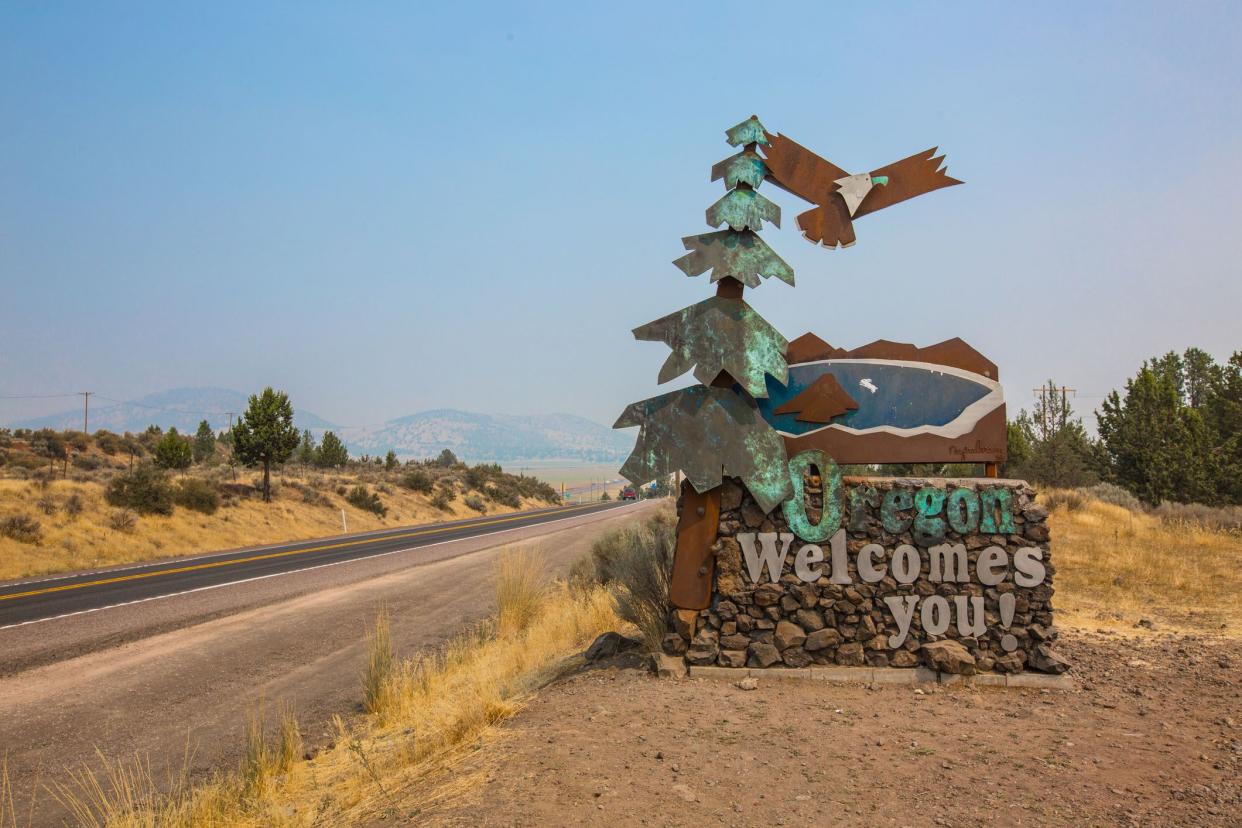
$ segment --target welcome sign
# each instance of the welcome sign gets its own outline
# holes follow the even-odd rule
[[[690,664],[760,667],[804,667],[810,665],[913,667],[922,664],[949,672],[1017,672],[1027,667],[1061,673],[1066,665],[1053,651],[1051,562],[1045,509],[1034,502],[1034,492],[1022,481],[883,478],[841,478],[831,461],[821,459],[828,473],[821,475],[813,464],[804,476],[799,496],[766,515],[737,482],[725,483],[712,553],[714,588],[710,607],[697,613],[676,613],[677,629],[666,638],[665,650],[685,655]]]

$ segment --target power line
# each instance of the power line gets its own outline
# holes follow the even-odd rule
[[[64,394],[32,395],[0,395],[0,399],[12,399],[16,400],[29,399],[45,399],[66,398],[79,396],[81,392],[74,392],[76,393]]]

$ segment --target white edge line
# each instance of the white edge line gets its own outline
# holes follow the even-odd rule
[[[327,563],[212,585],[130,601],[1,626],[0,631],[127,606],[230,586],[345,564],[375,559],[451,543],[457,543],[530,528],[531,526],[504,528],[487,533],[404,548],[362,557]],[[576,515],[536,524],[532,526],[544,526],[590,516],[596,514],[622,510],[627,507],[623,506],[584,515]],[[489,546],[475,551],[484,551]]]

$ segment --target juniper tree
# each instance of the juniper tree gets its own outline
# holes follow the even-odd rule
[[[247,410],[233,429],[234,454],[239,461],[250,466],[263,465],[263,498],[267,503],[271,501],[270,470],[272,465],[287,461],[299,444],[299,433],[293,425],[293,408],[287,395],[267,387],[260,395],[251,395]]]
[[[216,448],[216,440],[215,433],[207,420],[202,420],[198,427],[194,438],[193,451],[193,458],[196,463],[203,463],[210,459],[214,456]]]
[[[176,427],[171,427],[160,439],[156,444],[153,452],[155,465],[163,469],[178,470],[183,470],[189,467],[193,460],[193,452],[190,441],[178,433]]]
[[[333,468],[343,466],[349,461],[347,449],[337,436],[331,431],[325,431],[317,453],[317,462],[319,466]]]

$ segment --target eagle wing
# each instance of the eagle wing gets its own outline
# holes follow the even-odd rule
[[[799,197],[818,206],[797,216],[798,226],[808,240],[833,248],[854,243],[855,237],[849,213],[844,201],[831,195],[839,188],[836,181],[849,175],[846,171],[786,137],[767,133],[768,145],[763,148],[769,178],[774,184]]]
[[[803,199],[815,204],[823,204],[830,193],[839,188],[835,181],[848,176],[847,172],[786,137],[767,133],[768,145],[762,148],[770,179],[774,184]]]
[[[873,187],[853,215],[855,219],[884,208],[937,189],[964,183],[947,175],[947,169],[939,169],[944,156],[936,156],[937,147],[925,151],[871,172],[872,176],[888,176],[888,185]]]

